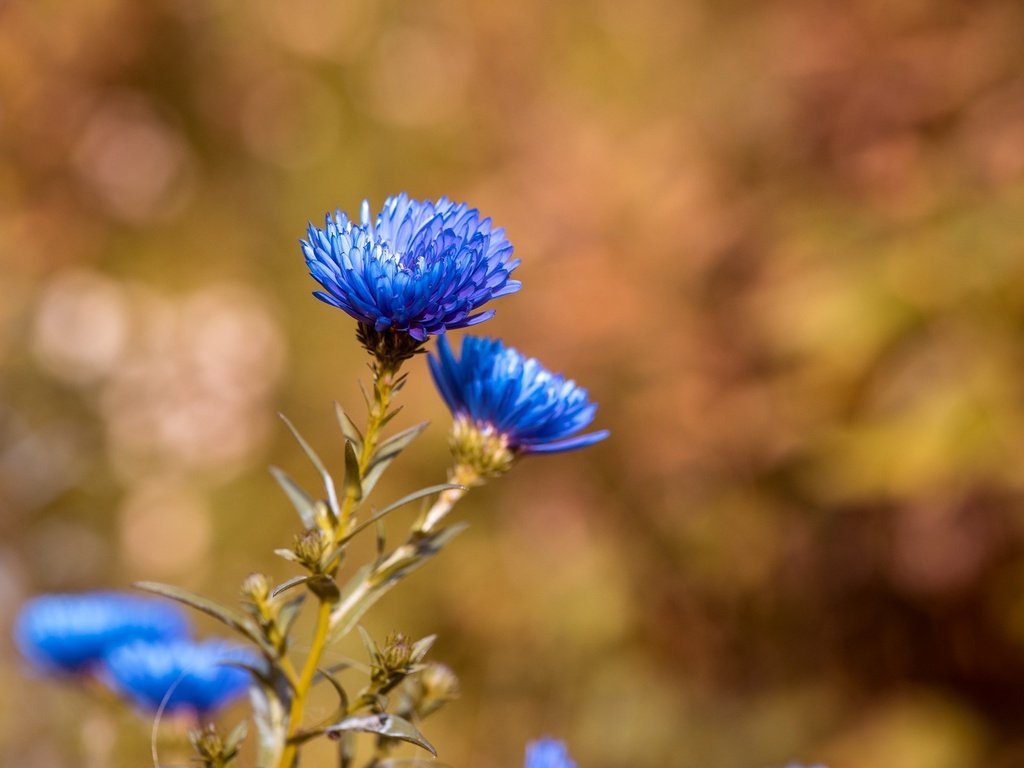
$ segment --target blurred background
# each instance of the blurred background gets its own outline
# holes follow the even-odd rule
[[[1008,768],[1024,765],[1024,11],[1014,0],[771,0],[757,4],[687,0],[524,0],[512,3],[228,0],[6,0],[0,7],[0,690],[0,753],[23,768],[150,765],[147,719],[26,672],[10,641],[9,624],[22,599],[39,592],[124,587],[140,577],[176,583],[230,602],[247,572],[293,573],[271,550],[289,543],[299,523],[265,469],[273,462],[312,488],[316,478],[274,414],[283,410],[335,468],[343,463],[332,400],[359,414],[366,371],[350,318],[314,300],[298,244],[308,221],[398,192],[470,201],[506,229],[522,262],[523,291],[497,303],[498,316],[483,328],[587,386],[613,438],[581,453],[529,459],[460,507],[472,528],[370,614],[372,632],[440,633],[433,655],[459,672],[464,695],[424,727],[447,765],[517,767],[528,738],[564,737],[582,767],[770,768],[795,759],[843,768]],[[448,416],[418,359],[395,428],[429,417],[434,423],[375,493],[383,500],[444,478]],[[167,723],[165,763],[185,764],[180,724]],[[308,763],[331,765],[326,749]]]

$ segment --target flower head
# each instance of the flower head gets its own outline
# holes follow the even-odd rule
[[[257,657],[246,648],[219,641],[198,642],[179,641],[168,643],[135,642],[113,649],[105,659],[108,682],[114,690],[148,710],[157,710],[167,697],[165,706],[169,711],[186,710],[208,713],[220,708],[244,693],[250,681],[250,674],[236,664],[256,666],[260,663]]]
[[[479,211],[463,203],[457,204],[443,197],[435,202],[412,200],[405,193],[387,199],[375,222],[370,219],[368,202],[363,202],[359,224],[340,211],[327,216],[324,229],[310,225],[302,247],[311,275],[325,289],[314,293],[317,298],[344,311],[376,331],[401,331],[421,342],[431,335],[480,323],[493,315],[493,310],[479,311],[488,300],[517,291],[521,283],[509,278],[519,261],[511,259],[512,247],[501,228],[493,228],[491,219],[480,217]]]
[[[542,739],[528,744],[526,751],[525,768],[576,768],[576,763],[570,759],[567,749],[562,742],[550,739]]]
[[[134,640],[159,641],[175,640],[188,636],[189,624],[182,611],[175,605],[138,596],[111,592],[94,592],[79,594],[54,594],[37,597],[27,602],[16,619],[14,630],[15,641],[23,655],[41,669],[63,672],[81,671],[99,662],[110,649]]]
[[[572,381],[547,371],[536,359],[527,358],[498,340],[466,336],[462,344],[461,359],[456,359],[445,336],[438,341],[438,354],[429,358],[430,368],[437,387],[456,418],[453,442],[458,453],[460,445],[469,453],[487,454],[491,459],[500,459],[501,450],[506,449],[510,456],[520,453],[550,453],[583,447],[604,439],[609,433],[604,430],[583,435],[576,434],[592,422],[597,405],[588,401],[587,392]]]

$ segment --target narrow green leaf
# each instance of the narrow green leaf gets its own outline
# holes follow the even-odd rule
[[[135,582],[134,587],[178,601],[215,618],[230,628],[242,634],[257,644],[267,656],[276,657],[276,652],[267,642],[258,629],[250,620],[238,613],[210,599],[177,587],[155,582]]]
[[[245,738],[248,732],[248,722],[243,720],[229,733],[224,742],[226,751],[232,752],[236,750]]]
[[[437,635],[435,634],[423,638],[415,642],[412,648],[411,658],[414,663],[420,662],[426,655],[437,639]]]
[[[327,681],[338,694],[339,700],[338,716],[342,715],[347,711],[349,704],[347,693],[339,681],[327,670],[318,667],[319,679],[323,679]]]
[[[328,503],[332,511],[337,517],[339,510],[336,491],[332,477],[319,457],[286,416],[279,414],[282,419],[308,458],[321,476],[327,496]]]
[[[271,687],[250,686],[250,700],[258,736],[255,764],[259,766],[275,766],[279,764],[286,741],[287,729],[287,715],[285,707]]]
[[[378,646],[364,626],[358,624],[357,628],[366,651],[371,663],[377,663],[380,656]]]
[[[386,454],[395,451],[401,451],[406,447],[429,426],[429,422],[425,421],[404,430],[381,442],[378,447],[374,455]]]
[[[376,574],[371,566],[364,566],[353,575],[342,590],[342,599],[332,615],[328,642],[333,642],[345,636],[354,628],[365,613],[371,607],[404,577],[427,562],[445,546],[449,541],[469,526],[464,523],[442,529],[431,535],[417,539],[398,548],[392,556],[405,549],[410,550],[385,574]]]
[[[270,471],[279,484],[298,513],[305,527],[312,528],[316,526],[316,514],[315,501],[282,470],[275,466],[271,466]]]
[[[339,403],[335,402],[335,409],[336,417],[344,437],[361,449],[363,441],[363,437],[361,432],[344,411]]]
[[[280,594],[305,582],[310,578],[308,575],[301,575],[299,576],[295,576],[276,586],[271,593],[271,597],[276,597]],[[288,552],[294,556],[295,555],[288,550],[282,550],[280,551]]]
[[[419,499],[447,490],[460,489],[465,487],[458,484],[446,483],[442,483],[424,488],[411,493],[401,498],[384,508],[374,515],[374,519],[378,519],[403,506]]]
[[[405,741],[416,745],[426,750],[436,757],[437,753],[435,749],[412,723],[396,715],[385,713],[371,715],[349,717],[325,729],[328,734],[340,734],[346,731],[354,731],[375,733],[380,735]]]
[[[452,539],[468,527],[468,523],[460,523],[442,529],[427,536],[413,539],[412,543],[406,543],[403,547],[413,546],[413,552],[404,558],[404,562],[400,562],[397,567],[389,570],[377,584],[389,587],[426,563],[435,555]]]
[[[287,637],[298,615],[306,597],[306,593],[300,592],[293,598],[281,606],[278,613],[278,626],[281,633]]]
[[[373,514],[369,519],[352,529],[343,541],[344,543],[369,526],[377,522],[390,513],[407,504],[430,495],[451,489],[459,489],[465,487],[457,484],[444,483],[421,489],[405,496]]]
[[[346,496],[351,495],[357,502],[363,498],[363,490],[360,476],[359,461],[354,444],[350,440],[345,440],[345,490]]]
[[[272,551],[278,556],[291,562],[301,563],[300,558],[291,549],[279,548]]]
[[[380,426],[382,427],[386,425],[400,413],[404,409],[404,405],[396,408],[387,413],[381,420]]]

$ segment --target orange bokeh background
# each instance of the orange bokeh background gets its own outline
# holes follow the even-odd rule
[[[371,632],[440,633],[433,655],[459,672],[463,697],[424,726],[446,765],[520,766],[524,741],[546,734],[566,739],[580,767],[771,768],[795,759],[843,768],[1009,768],[1024,764],[1024,54],[1024,8],[1010,0],[971,2],[773,0],[755,5],[668,0],[471,3],[458,2],[93,0],[65,3],[12,0],[0,4],[0,620],[7,629],[21,601],[35,592],[122,587],[141,577],[177,583],[230,602],[250,570],[292,575],[270,550],[289,543],[299,524],[265,469],[277,463],[311,487],[316,479],[274,414],[283,410],[340,472],[342,457],[331,401],[358,413],[364,364],[349,317],[313,300],[298,244],[308,221],[401,191],[470,201],[506,229],[521,261],[522,292],[497,302],[498,317],[481,327],[587,386],[613,438],[581,453],[529,459],[461,505],[472,527],[369,617]],[[149,764],[149,722],[82,691],[28,675],[5,629],[0,644],[0,755],[23,768]],[[376,491],[381,500],[444,479],[447,415],[418,359],[395,426],[434,422]],[[166,763],[186,763],[179,723],[164,724]],[[333,765],[327,745],[311,752],[309,765]]]

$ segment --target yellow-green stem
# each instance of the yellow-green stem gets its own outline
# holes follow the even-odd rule
[[[331,603],[321,600],[318,611],[311,650],[294,690],[287,734],[288,742],[296,735],[301,724],[306,699],[316,673],[328,629],[331,610]],[[295,761],[298,747],[293,743],[286,743],[281,760],[281,768],[291,768]]]
[[[315,629],[310,651],[300,676],[293,686],[293,695],[289,715],[287,738],[289,743],[300,729],[306,700],[322,655],[328,632],[333,604],[320,597]],[[360,481],[364,477],[379,440],[380,432],[389,410],[397,368],[393,370],[374,367],[374,401],[371,407],[358,463]],[[350,490],[346,493],[340,509],[335,544],[339,542],[347,532],[353,510],[358,499],[354,491]],[[292,768],[297,758],[298,744],[286,743],[280,762],[280,768]],[[330,568],[329,575],[334,577],[340,564],[340,559]],[[290,677],[294,678],[294,671],[292,667]]]

